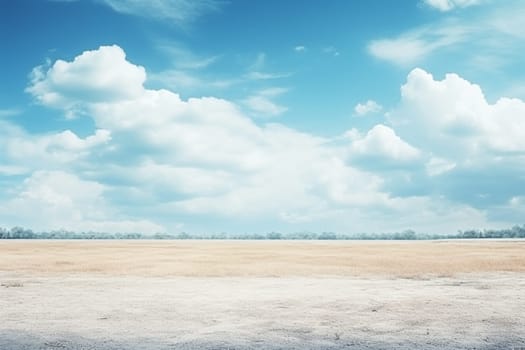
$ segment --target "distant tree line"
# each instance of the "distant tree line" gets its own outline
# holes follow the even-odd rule
[[[525,225],[519,226],[518,225],[508,229],[490,230],[474,230],[460,231],[455,234],[433,234],[417,233],[412,230],[407,230],[395,233],[378,233],[344,234],[329,232],[316,233],[312,232],[283,233],[273,232],[262,234],[249,233],[239,234],[218,233],[214,234],[191,234],[183,232],[175,234],[161,233],[150,235],[139,233],[114,233],[92,232],[77,232],[62,230],[37,232],[19,227],[14,227],[10,229],[0,228],[0,239],[153,239],[157,240],[168,239],[222,239],[245,240],[420,240],[443,239],[473,239],[496,238],[525,238]]]

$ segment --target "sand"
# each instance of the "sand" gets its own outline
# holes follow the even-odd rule
[[[370,349],[525,349],[525,241],[337,242],[168,241],[0,241],[0,349]]]

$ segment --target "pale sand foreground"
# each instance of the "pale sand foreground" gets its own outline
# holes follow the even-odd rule
[[[0,241],[0,349],[345,349],[439,349],[448,348],[471,349],[525,349],[525,241],[403,242],[346,242],[132,241]]]

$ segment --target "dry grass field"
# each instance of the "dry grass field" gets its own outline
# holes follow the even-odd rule
[[[25,241],[0,241],[0,349],[18,350],[43,349],[415,349],[525,349],[525,240],[421,241],[47,241],[29,240]]]
[[[484,240],[446,241],[208,241],[74,241],[32,241],[7,241],[0,241],[1,270],[7,272],[46,274],[80,273],[135,276],[229,277],[236,276],[269,277],[304,276],[357,276],[416,277],[433,276],[450,277],[459,273],[498,272],[525,272],[525,241]]]

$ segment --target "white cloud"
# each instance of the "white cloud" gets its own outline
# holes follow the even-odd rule
[[[76,134],[69,130],[51,136],[45,139],[46,143],[51,147],[55,147],[62,148],[78,152],[83,150],[107,143],[111,140],[110,132],[108,130],[98,129],[93,135],[89,136],[84,139],[79,138]]]
[[[509,200],[509,204],[511,207],[518,208],[525,208],[525,196],[514,196]]]
[[[153,1],[147,0],[98,0],[109,6],[115,11],[126,14],[162,20],[171,21],[179,25],[184,25],[196,19],[206,13],[213,11],[217,11],[221,5],[221,1],[211,0],[157,0]]]
[[[25,180],[14,198],[4,203],[0,213],[9,218],[14,223],[23,223],[39,230],[54,230],[58,229],[111,232],[137,232],[152,233],[164,231],[163,227],[145,220],[113,219],[118,213],[107,204],[103,197],[105,186],[97,182],[82,180],[75,175],[60,171],[37,171]]]
[[[442,174],[447,172],[455,168],[456,167],[456,163],[448,161],[448,160],[440,158],[433,157],[427,162],[426,166],[426,170],[429,176],[434,176]]]
[[[0,174],[3,175],[9,176],[16,175],[21,175],[27,172],[27,169],[24,168],[19,166],[11,165],[0,165]]]
[[[440,49],[456,45],[464,42],[468,40],[472,28],[458,24],[447,24],[424,27],[404,33],[394,38],[374,40],[369,43],[367,47],[369,53],[373,56],[401,66],[409,66],[421,61]]]
[[[260,95],[253,95],[244,100],[245,105],[246,105],[253,111],[260,114],[270,116],[277,116],[287,111],[288,108],[277,104],[272,101],[268,98],[264,96]]]
[[[407,82],[401,88],[402,103],[397,111],[390,116],[398,130],[404,130],[404,135],[414,142],[423,142],[449,157],[462,157],[469,155],[482,154],[487,151],[504,153],[513,152],[525,152],[525,102],[518,99],[501,98],[492,105],[487,102],[480,87],[462,78],[456,74],[447,74],[443,80],[435,80],[432,75],[421,69],[415,69],[407,76]]]
[[[441,54],[448,59],[456,56],[455,60],[465,62],[467,68],[474,66],[478,69],[489,70],[500,67],[511,62],[521,62],[521,57],[515,53],[524,46],[523,38],[522,21],[525,10],[520,1],[509,1],[496,6],[486,6],[483,10],[470,15],[460,14],[454,17],[448,16],[425,25],[414,28],[391,37],[381,38],[370,41],[367,46],[368,53],[377,58],[399,66],[411,68],[431,60],[440,60]],[[473,5],[482,2],[466,0],[461,1],[447,0],[431,1],[435,8],[446,10]]]
[[[279,96],[288,92],[290,90],[289,89],[281,87],[272,87],[274,88],[269,88],[263,89],[258,92],[258,94],[263,96],[272,97]]]
[[[384,158],[399,162],[407,162],[416,160],[421,156],[420,151],[406,142],[396,135],[395,131],[389,127],[381,124],[380,123],[367,132],[366,136],[353,140],[350,150],[350,156],[353,157],[357,156],[361,157]]]
[[[147,80],[148,86],[166,88],[182,93],[191,95],[195,94],[204,95],[208,95],[218,90],[222,90],[241,83],[245,79],[237,77],[231,78],[218,75],[208,68],[221,60],[221,55],[208,56],[193,52],[183,45],[177,42],[169,41],[162,41],[157,45],[157,49],[162,53],[168,56],[171,63],[170,67],[156,72],[148,72]]]
[[[136,86],[126,87],[143,93],[139,96],[129,99],[100,101],[85,103],[86,113],[94,118],[97,127],[111,131],[112,139],[121,143],[127,138],[147,149],[148,162],[133,166],[127,171],[118,173],[125,177],[120,181],[130,181],[136,184],[147,182],[146,188],[157,188],[159,210],[175,209],[187,213],[219,213],[226,215],[262,214],[273,215],[275,220],[279,220],[282,212],[299,213],[328,200],[336,205],[354,205],[373,202],[375,198],[383,198],[380,194],[369,196],[365,193],[379,193],[380,180],[370,181],[374,177],[359,170],[348,167],[339,155],[339,150],[323,146],[325,140],[278,125],[260,127],[244,116],[234,104],[224,100],[213,98],[194,98],[184,101],[176,94],[166,90],[154,90],[144,89],[141,82],[135,81]],[[277,97],[288,91],[283,88],[272,88],[259,91],[257,96],[268,99]],[[115,51],[123,66],[130,64],[119,52]],[[38,83],[47,85],[47,76],[42,76]],[[174,192],[190,198],[178,199]],[[167,198],[161,189],[171,193]],[[64,98],[64,106],[69,106],[69,101]]]
[[[277,97],[287,92],[289,89],[281,88],[271,88],[267,89],[263,89],[256,94],[250,96],[243,101],[246,106],[256,113],[263,115],[270,116],[277,116],[287,111],[289,108],[279,105],[271,100],[272,98]]]
[[[215,95],[217,92],[222,93],[227,89],[233,86],[245,86],[252,85],[257,82],[262,82],[290,77],[293,73],[285,72],[269,72],[265,70],[266,62],[266,53],[259,53],[252,64],[247,67],[247,72],[237,74],[233,76],[218,75],[206,68],[219,60],[220,56],[203,57],[193,53],[177,43],[163,44],[158,46],[160,51],[168,54],[173,61],[172,67],[161,71],[148,73],[147,82],[148,87],[165,88],[187,95],[202,95],[206,96]],[[262,105],[263,103],[267,105],[266,101],[256,101],[259,99],[254,99],[253,104]]]
[[[393,39],[384,39],[372,41],[368,46],[368,50],[370,54],[378,58],[400,65],[407,65],[416,62],[425,57],[438,47],[435,44],[427,42],[417,37],[404,36]]]
[[[32,138],[23,137],[19,138],[12,138],[7,141],[6,154],[12,158],[26,161],[32,159],[37,162],[68,162],[82,157],[84,151],[88,150],[101,144],[106,143],[110,140],[109,132],[105,130],[98,130],[95,134],[82,139],[67,129],[66,131],[56,134],[48,135]]]
[[[472,206],[485,213],[493,223],[498,220],[507,221],[507,226],[515,223],[520,214],[508,204],[512,197],[525,196],[525,183],[519,172],[525,165],[525,102],[519,99],[511,99],[503,97],[493,103],[489,103],[485,98],[481,87],[455,74],[448,74],[440,81],[422,69],[415,69],[407,76],[407,82],[401,87],[401,101],[399,107],[389,113],[389,120],[398,135],[430,157],[424,160],[424,172],[414,174],[416,192],[431,193],[440,193],[443,198]],[[401,192],[407,191],[407,186],[398,182],[394,185]]]
[[[210,196],[219,195],[227,192],[239,185],[242,178],[237,175],[238,170],[225,167],[211,167],[200,164],[185,164],[185,162],[163,162],[161,157],[150,154],[132,166],[132,172],[127,164],[113,164],[109,167],[98,172],[104,176],[117,176],[125,185],[124,189],[133,193],[132,197],[139,201],[148,201],[157,196],[168,196],[172,200],[171,196],[184,198],[194,196]]]
[[[34,142],[45,140],[46,150],[57,149],[88,155],[104,155],[104,167],[98,162],[42,162],[37,165],[46,175],[34,175],[8,201],[11,214],[18,208],[39,208],[54,198],[62,207],[46,214],[50,222],[76,224],[83,227],[130,225],[128,213],[144,213],[146,218],[154,217],[167,228],[172,220],[206,218],[206,228],[212,227],[214,218],[227,218],[229,222],[265,223],[261,230],[287,228],[330,229],[348,232],[391,230],[411,228],[435,232],[493,225],[486,210],[477,209],[466,200],[454,200],[443,196],[440,187],[425,186],[466,168],[473,161],[484,162],[483,154],[492,154],[496,157],[509,157],[523,150],[523,101],[502,99],[494,104],[488,104],[479,87],[453,74],[438,82],[424,70],[416,69],[410,73],[404,86],[399,107],[389,113],[389,125],[375,125],[365,135],[355,129],[346,133],[346,138],[322,138],[277,124],[258,124],[243,114],[238,106],[229,101],[212,97],[183,99],[173,91],[148,89],[143,86],[144,79],[130,79],[123,84],[119,74],[108,75],[104,84],[86,86],[87,77],[105,75],[106,65],[97,65],[99,50],[111,56],[104,59],[123,70],[136,73],[142,69],[126,60],[120,49],[107,51],[103,47],[85,58],[86,75],[76,70],[76,60],[60,64],[75,73],[75,79],[87,93],[87,98],[71,92],[55,79],[57,73],[53,68],[42,72],[35,85],[27,89],[45,105],[69,109],[73,102],[101,131],[83,139],[70,131],[47,135],[24,135]],[[64,180],[89,189],[93,196],[84,198],[84,190],[73,189],[69,198],[54,185]],[[418,194],[397,193],[391,176],[402,176],[407,186],[424,189]],[[271,101],[286,92],[282,87],[257,91],[255,95]],[[106,92],[109,86],[120,92],[133,91],[124,98],[91,98]],[[125,201],[126,205],[111,204],[115,193],[124,193],[131,198],[145,200]],[[59,104],[41,97],[54,92],[62,96]],[[155,231],[158,225],[138,220],[135,225],[152,225],[150,230]],[[20,160],[16,164],[11,160],[6,166],[30,166]],[[11,128],[9,139],[16,138],[16,128]],[[33,179],[51,190],[45,193]],[[44,224],[46,219],[40,216],[37,223]],[[31,217],[29,212],[20,211],[22,216]],[[22,193],[38,193],[34,198]],[[4,168],[5,172],[17,171],[13,168]],[[0,139],[0,145],[6,145],[6,139]],[[76,207],[77,195],[82,206]],[[83,213],[93,206],[94,212]]]
[[[162,87],[173,89],[181,91],[212,88],[217,89],[224,89],[239,83],[239,80],[229,79],[205,79],[200,77],[196,74],[182,70],[170,69],[157,73],[148,75],[148,82],[160,83]]]
[[[456,8],[463,8],[471,6],[480,4],[482,2],[479,0],[424,0],[424,3],[431,7],[443,12],[447,12]]]
[[[151,152],[167,153],[171,161],[177,161],[189,164],[225,165],[245,168],[249,168],[257,163],[257,153],[248,154],[251,145],[262,137],[262,131],[247,118],[243,116],[235,105],[227,101],[215,98],[192,98],[187,101],[182,101],[178,95],[166,90],[147,90],[141,98],[131,101],[123,101],[119,103],[96,104],[91,111],[97,124],[112,131],[112,133],[128,137],[132,136],[135,140],[150,148]]]
[[[253,80],[265,80],[278,79],[285,78],[291,76],[291,73],[277,73],[269,72],[265,71],[267,57],[266,53],[262,52],[257,55],[255,61],[248,67],[248,71],[243,77],[244,79]]]
[[[174,66],[180,69],[188,69],[195,70],[202,69],[206,68],[215,63],[219,60],[220,56],[212,56],[204,57],[200,55],[195,54],[187,48],[179,43],[175,42],[164,42],[158,45],[158,49],[162,52],[167,54],[174,62]]]
[[[257,71],[253,71],[248,73],[244,76],[248,79],[253,80],[264,80],[277,79],[289,77],[292,74],[288,73],[270,73]]]
[[[102,129],[96,130],[94,134],[83,138],[78,137],[74,132],[67,130],[62,132],[38,135],[31,135],[12,124],[4,122],[0,124],[1,128],[0,133],[0,151],[4,158],[5,165],[6,169],[17,169],[16,172],[21,173],[44,166],[57,166],[69,164],[86,158],[95,150],[100,147],[109,143],[111,139],[111,133],[107,130]]]
[[[294,51],[299,52],[304,52],[308,49],[306,47],[302,45],[299,45],[294,47]]]
[[[47,106],[65,109],[67,113],[75,113],[78,109],[82,109],[85,104],[93,103],[112,102],[120,100],[132,99],[140,96],[144,90],[142,85],[147,78],[143,67],[134,65],[126,61],[124,52],[119,46],[112,46],[102,46],[98,50],[86,51],[71,62],[58,60],[47,70],[41,66],[33,69],[31,86],[26,89],[41,103]]]
[[[358,103],[354,108],[354,112],[359,116],[364,116],[368,114],[378,113],[382,110],[382,106],[375,101],[371,100],[369,100],[364,103]]]

